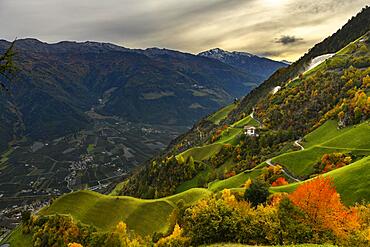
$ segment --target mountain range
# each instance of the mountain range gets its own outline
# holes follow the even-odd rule
[[[99,185],[102,179],[107,187],[114,180],[124,177],[136,167],[167,146],[171,140],[185,131],[200,118],[241,97],[257,86],[275,70],[286,65],[266,58],[258,58],[258,62],[253,65],[259,73],[250,73],[250,68],[243,69],[212,58],[165,49],[149,48],[144,50],[130,49],[107,43],[87,42],[82,43],[65,41],[54,44],[48,44],[35,39],[23,39],[15,41],[15,63],[19,70],[11,84],[9,93],[4,92],[0,98],[0,147],[2,171],[0,173],[0,194],[7,196],[22,195],[46,194],[53,190],[62,193],[87,186],[91,187]],[[2,40],[0,44],[0,53],[10,46],[10,42]],[[30,179],[35,183],[31,186]]]
[[[242,69],[234,64],[232,66],[214,59],[170,50],[154,48],[143,50],[129,49],[111,44],[90,42],[79,43],[75,42],[62,42],[54,44],[47,44],[34,39],[17,40],[15,45],[16,63],[22,69],[14,82],[14,89],[11,97],[1,98],[7,102],[0,105],[7,111],[2,111],[4,127],[1,131],[1,145],[2,151],[8,145],[12,131],[16,135],[20,132],[34,140],[58,137],[86,127],[91,119],[85,113],[93,108],[99,114],[116,116],[136,122],[171,125],[179,124],[187,127],[201,117],[232,101],[236,97],[241,97],[265,79],[278,68],[286,64],[261,58],[253,66],[258,73],[250,74],[250,68]],[[9,114],[14,121],[17,116],[12,107],[17,109],[19,128],[12,128],[9,124]],[[0,50],[3,51],[11,44],[6,41],[0,41]],[[264,65],[267,60],[269,66]]]

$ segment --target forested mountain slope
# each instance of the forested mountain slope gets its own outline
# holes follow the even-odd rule
[[[18,109],[24,129],[19,129],[25,135],[34,140],[59,137],[87,127],[90,122],[90,117],[84,112],[94,109],[97,113],[110,116],[116,116],[127,120],[152,124],[179,125],[191,125],[198,119],[248,92],[260,82],[248,74],[222,62],[204,57],[175,51],[154,48],[143,50],[135,50],[104,43],[87,42],[83,43],[69,42],[62,42],[54,44],[47,44],[34,39],[16,40],[15,47],[15,61],[20,70],[13,84],[12,95],[3,95],[2,101],[8,101]],[[11,122],[6,116],[15,114],[9,105],[2,103],[2,107],[7,114],[2,116],[3,122]],[[12,128],[7,127],[0,130],[3,137],[0,145],[4,147],[11,138],[6,138],[5,133],[12,133]],[[6,41],[0,41],[0,52],[5,50],[11,44]]]

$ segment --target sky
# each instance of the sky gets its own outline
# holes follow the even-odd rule
[[[185,52],[196,53],[217,47],[225,50],[236,51],[244,51],[278,60],[295,61],[315,44],[333,33],[366,5],[370,5],[370,0],[212,0],[33,0],[0,0],[0,39],[11,40],[30,37],[53,43],[64,40],[109,42],[130,48],[139,48],[156,47],[180,50]]]

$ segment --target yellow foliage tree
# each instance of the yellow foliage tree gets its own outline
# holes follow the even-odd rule
[[[189,238],[182,236],[182,230],[178,224],[176,224],[172,233],[172,234],[166,237],[160,239],[155,245],[155,247],[174,246],[184,246],[188,244]]]
[[[230,189],[224,189],[222,192],[222,198],[227,204],[231,205],[235,205],[237,202],[236,198],[235,197],[231,192]]]
[[[69,242],[68,247],[84,247],[80,244],[78,243],[70,243]]]
[[[245,182],[242,187],[246,189],[248,189],[252,183],[252,181],[249,177]]]

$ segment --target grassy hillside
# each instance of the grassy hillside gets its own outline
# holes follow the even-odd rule
[[[73,218],[86,224],[92,225],[103,231],[109,230],[116,226],[119,221],[124,221],[130,229],[142,235],[150,235],[156,232],[165,232],[168,226],[168,217],[176,206],[176,204],[179,200],[183,200],[186,204],[190,204],[211,194],[207,189],[194,189],[169,197],[156,200],[146,200],[123,196],[110,196],[104,195],[90,191],[81,191],[70,193],[59,198],[48,207],[39,212],[43,215],[62,214],[70,214]]]
[[[239,188],[249,179],[253,179],[257,177],[261,174],[261,170],[259,169],[258,169],[250,171],[246,171],[234,176],[223,180],[219,180],[212,182],[208,185],[209,190],[213,191],[214,192],[220,191],[224,189]]]
[[[16,228],[10,235],[1,242],[0,243],[0,244],[5,243],[10,243],[12,247],[15,246],[15,247],[19,246],[24,247],[33,247],[32,240],[32,235],[30,234],[22,234],[22,232],[20,228]]]
[[[219,125],[220,121],[224,120],[227,116],[236,106],[236,104],[231,104],[222,108],[218,111],[208,117],[207,119],[217,125],[218,123]]]
[[[334,178],[334,182],[337,190],[339,192],[344,203],[348,205],[352,204],[355,202],[368,201],[370,197],[370,171],[369,173],[370,165],[370,157],[368,156],[347,166],[334,170],[323,175],[326,176],[330,176]],[[293,192],[300,183],[294,183],[284,186],[270,188],[272,192]]]
[[[220,151],[222,147],[222,144],[220,143],[216,143],[212,144],[199,147],[194,147],[187,150],[180,154],[178,154],[183,156],[185,160],[192,156],[194,160],[200,161],[205,160],[209,158],[213,155]]]
[[[250,125],[258,127],[259,125],[259,123],[249,115],[248,116],[241,119],[242,120],[237,121],[230,126],[233,127],[244,127],[246,125]]]
[[[370,127],[368,122],[338,130],[337,125],[335,121],[329,121],[311,133],[304,137],[305,142],[303,143],[304,147],[309,147],[304,150],[287,153],[283,154],[272,159],[272,162],[281,164],[285,167],[292,173],[297,176],[310,175],[313,171],[313,166],[325,153],[340,152],[351,152],[360,155],[370,155],[370,149],[369,145],[370,141]]]

